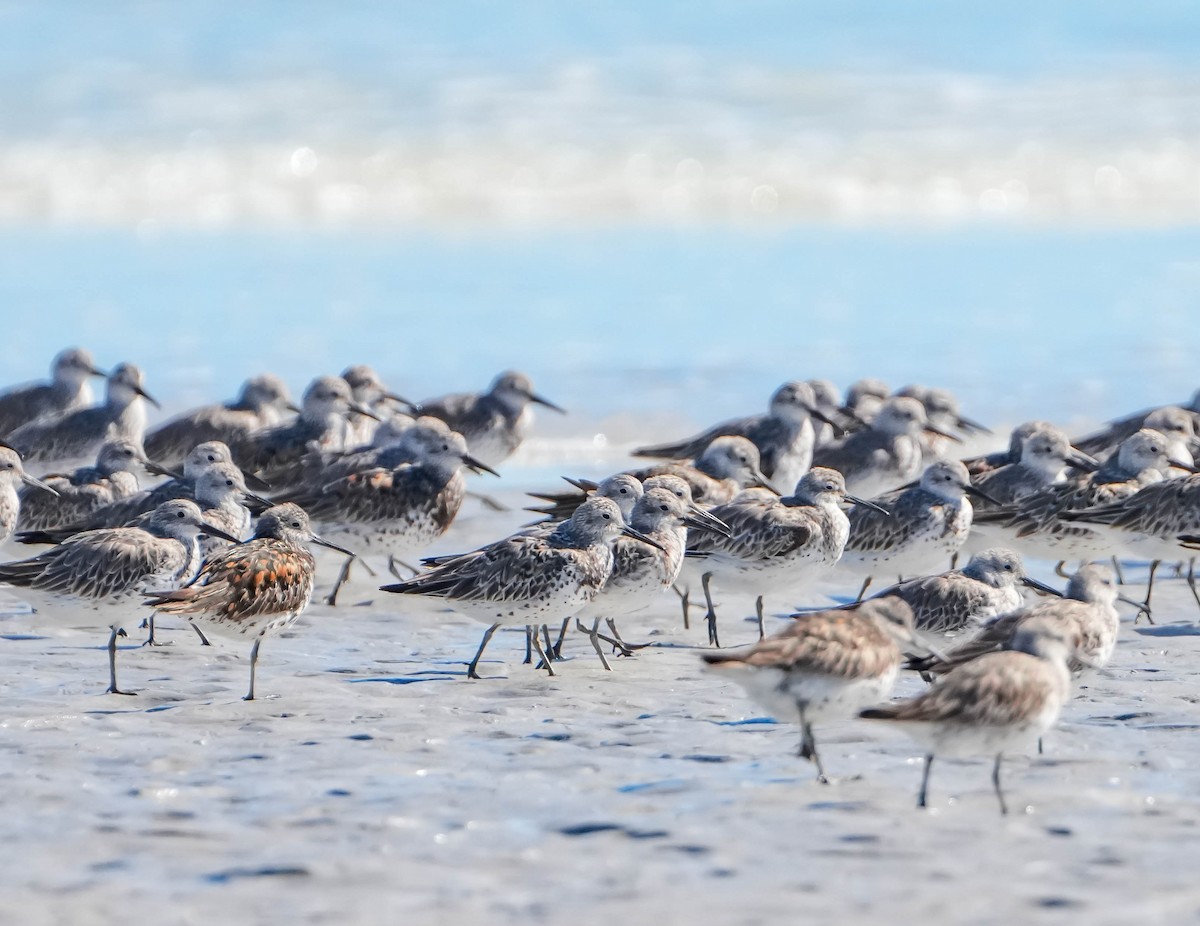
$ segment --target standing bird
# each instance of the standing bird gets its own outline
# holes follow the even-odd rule
[[[94,466],[80,467],[68,475],[46,476],[46,484],[54,489],[54,494],[26,489],[21,491],[21,515],[17,526],[23,531],[48,531],[84,522],[97,511],[117,501],[130,497],[139,491],[137,472],[149,463],[139,446],[129,440],[116,440],[103,443]]]
[[[891,694],[901,662],[901,652],[896,642],[915,643],[912,612],[902,600],[893,598],[867,601],[850,610],[829,610],[802,615],[787,628],[738,653],[702,653],[702,660],[717,673],[741,685],[751,697],[777,719],[798,724],[801,732],[799,755],[815,763],[820,783],[829,783],[816,743],[812,724],[827,720],[847,719]]]
[[[418,413],[442,419],[454,430],[463,435],[473,457],[494,468],[513,454],[523,441],[533,417],[529,404],[538,404],[565,415],[564,409],[534,392],[530,378],[522,373],[510,371],[501,374],[494,380],[486,393],[453,394],[420,403],[414,407]]]
[[[922,404],[914,398],[892,397],[885,401],[867,428],[851,434],[842,441],[820,449],[814,455],[814,464],[836,470],[844,475],[847,487],[857,494],[872,497],[906,484],[916,478],[924,465],[924,456],[927,445],[922,436],[925,431],[957,442],[957,437],[930,424]]]
[[[970,534],[974,508],[967,495],[989,498],[972,485],[964,465],[956,461],[942,460],[927,466],[918,485],[873,499],[878,509],[861,506],[850,512],[850,533],[838,567],[838,572],[850,572],[864,577],[860,599],[875,575],[886,571],[901,578],[926,575],[956,554]]]
[[[862,710],[860,717],[897,723],[925,748],[925,761],[917,807],[926,808],[931,767],[936,755],[967,756],[982,754],[994,756],[992,782],[1003,815],[1008,813],[1001,785],[1001,768],[1004,752],[1030,746],[1056,723],[1071,690],[1067,663],[1076,648],[1067,629],[1048,621],[1029,623],[1015,636],[1008,651],[990,653],[960,666],[924,693],[903,702]]]
[[[841,555],[849,533],[849,520],[840,507],[845,500],[858,504],[871,504],[848,494],[841,473],[816,466],[799,481],[792,496],[780,498],[753,494],[710,509],[710,514],[727,524],[732,532],[732,538],[714,532],[689,536],[689,556],[700,576],[708,607],[706,617],[710,645],[719,646],[710,582],[715,580],[719,590],[754,595],[760,640],[763,636],[764,597],[792,595],[832,568]]]
[[[142,371],[133,364],[121,363],[108,376],[105,402],[101,405],[70,410],[32,421],[14,430],[6,441],[21,453],[27,462],[60,467],[77,466],[94,459],[100,447],[106,440],[125,439],[142,446],[146,420],[146,412],[142,398],[159,408],[159,403],[144,390]]]
[[[12,387],[0,393],[0,436],[8,435],[18,427],[45,416],[58,414],[87,406],[92,402],[92,394],[87,382],[90,377],[106,377],[105,373],[96,367],[90,353],[80,348],[69,348],[58,353],[51,363],[51,382]]]
[[[165,467],[177,467],[196,445],[208,441],[218,440],[232,446],[259,430],[279,424],[286,413],[300,411],[292,402],[286,384],[278,377],[268,373],[246,380],[237,398],[229,402],[204,406],[178,416],[147,433],[145,443],[146,455]]]
[[[151,594],[145,603],[160,613],[182,616],[218,635],[252,639],[249,689],[243,700],[254,700],[256,669],[261,642],[267,634],[276,633],[292,625],[309,604],[313,592],[315,561],[306,545],[313,542],[349,556],[354,554],[314,535],[307,516],[299,506],[289,503],[270,507],[259,517],[253,539],[208,559],[194,580],[179,589]]]
[[[768,413],[729,421],[714,426],[699,435],[680,441],[638,448],[633,451],[633,456],[672,459],[689,459],[697,457],[718,437],[739,436],[749,439],[758,448],[761,468],[772,488],[782,492],[790,491],[811,465],[814,449],[815,435],[812,418],[833,425],[833,421],[818,408],[812,387],[801,381],[791,381],[780,386],[771,397]]]
[[[382,587],[384,591],[441,600],[458,612],[490,624],[468,669],[467,678],[478,679],[477,666],[486,646],[501,625],[541,627],[551,615],[557,619],[570,618],[596,597],[611,573],[613,565],[612,543],[623,533],[655,546],[649,538],[624,524],[618,505],[610,499],[593,496],[580,505],[568,520],[562,522],[550,533],[519,533],[459,557],[407,581]],[[534,633],[532,643],[551,675],[550,660]]]
[[[116,677],[116,640],[126,634],[123,625],[134,617],[136,604],[152,591],[174,588],[193,577],[201,562],[197,536],[202,532],[237,541],[203,520],[200,510],[193,501],[179,499],[167,502],[156,509],[145,527],[123,527],[83,532],[32,558],[0,565],[0,580],[22,588],[21,594],[42,614],[71,618],[89,612],[99,616],[111,629],[108,645],[110,677],[109,694],[132,694],[119,689]]]
[[[0,444],[0,545],[6,543],[12,536],[21,518],[21,513],[23,493],[19,494],[17,487],[20,483],[33,488],[51,497],[57,495],[57,491],[50,485],[27,474],[24,469],[20,455],[10,447]]]

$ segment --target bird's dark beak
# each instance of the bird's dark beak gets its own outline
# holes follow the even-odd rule
[[[531,392],[527,394],[527,399],[531,402],[551,409],[561,414],[567,414],[566,410],[545,398],[535,393]]]
[[[285,409],[290,412],[298,414],[303,410],[295,403],[291,401],[284,402]]]
[[[844,430],[843,424],[835,420],[816,407],[808,405],[803,406],[810,415],[820,421],[831,426],[836,430]]]
[[[413,402],[395,393],[389,392],[385,392],[381,398],[412,408],[416,407]]]
[[[862,428],[867,426],[867,422],[858,415],[848,406],[843,405],[838,407],[838,412],[843,415],[852,425],[858,428]]]
[[[272,489],[272,485],[260,477],[252,473],[242,470],[247,487],[259,492],[264,492]]]
[[[947,439],[957,443],[962,443],[962,438],[952,433],[931,424],[926,424],[923,429],[927,433],[933,434]]]
[[[770,485],[768,479],[759,468],[755,467],[751,473],[751,479],[748,483],[749,487],[765,489],[775,495],[780,496],[780,492]]]
[[[201,533],[213,537],[220,538],[235,544],[240,544],[243,542],[240,538],[236,537],[221,529],[207,522],[202,521],[201,526]]]
[[[249,491],[243,491],[242,495],[247,502],[256,507],[260,507],[263,511],[271,507],[276,503],[262,496]]]
[[[956,426],[970,434],[990,434],[994,433],[990,429],[975,421],[965,416],[958,415],[955,420]]]
[[[89,375],[103,378],[107,378],[109,374],[93,365],[86,366],[86,370],[89,374]]]
[[[1168,462],[1171,467],[1177,468],[1193,474],[1200,473],[1200,468],[1193,464],[1190,464],[1176,458],[1168,457]]]
[[[370,418],[378,422],[383,420],[377,414],[367,407],[356,402],[349,402],[349,410],[354,413]]]
[[[642,532],[627,525],[622,528],[622,534],[623,534],[665,552],[665,550],[663,546]]]
[[[141,387],[136,385],[132,387],[136,394],[140,396],[157,408],[161,410],[161,405],[158,400],[153,397],[145,390]]]
[[[967,494],[981,499],[992,505],[999,507],[1003,507],[1003,503],[987,493],[973,485],[968,484],[963,488]]]
[[[310,541],[316,544],[336,551],[354,559],[358,555],[342,547],[313,534],[310,537]]]
[[[571,477],[561,477],[566,481],[573,486],[585,492],[590,492],[594,491],[599,487],[598,483],[591,480]]]
[[[184,480],[184,476],[180,473],[148,459],[143,459],[142,464],[146,471],[152,475]]]
[[[52,487],[43,481],[22,471],[19,478],[27,485],[38,488],[50,493],[56,497],[60,494]]]
[[[1025,576],[1019,580],[1023,585],[1041,594],[1059,598],[1063,597],[1063,593],[1056,589],[1031,577]]]
[[[685,525],[696,529],[716,533],[729,539],[733,539],[733,531],[724,521],[692,503],[688,505],[688,514],[682,519]]]
[[[888,509],[872,501],[851,495],[847,493],[844,498],[853,504],[863,506],[876,511],[886,516],[890,517],[891,513]]]
[[[468,468],[477,473],[487,473],[499,477],[499,473],[490,467],[468,454],[463,454],[462,461]]]
[[[1072,447],[1068,452],[1066,458],[1067,465],[1086,472],[1096,472],[1100,467],[1099,462],[1094,458]]]

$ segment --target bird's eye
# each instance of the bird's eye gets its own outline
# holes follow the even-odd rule
[[[209,462],[216,462],[216,457],[210,454],[207,458]]]
[[[1012,567],[1013,568],[1011,564],[1006,564],[1003,568],[1007,571],[1012,571]]]
[[[628,491],[625,487],[620,489],[620,494],[624,495],[628,495]]]
[[[660,510],[664,512],[670,511],[669,510],[669,506],[665,505],[660,505]]]
[[[603,514],[602,516],[604,520],[611,520],[611,516],[608,514]]]
[[[177,518],[181,519],[185,518],[185,512],[181,511],[177,514]]]

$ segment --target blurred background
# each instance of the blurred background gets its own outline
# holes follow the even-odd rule
[[[0,2],[0,305],[8,323],[0,348],[4,381],[43,377],[52,353],[71,342],[91,348],[103,365],[133,359],[169,410],[232,395],[246,375],[271,369],[300,391],[313,375],[370,362],[394,389],[413,398],[484,386],[499,369],[519,367],[573,416],[543,423],[545,435],[608,432],[618,440],[658,435],[761,408],[781,380],[825,376],[844,386],[861,375],[954,388],[968,414],[999,425],[1036,416],[1081,424],[1141,406],[1185,400],[1200,382],[1200,6],[1192,0],[1011,0],[1005,4],[839,0],[673,2],[341,3],[294,1],[92,2]]]

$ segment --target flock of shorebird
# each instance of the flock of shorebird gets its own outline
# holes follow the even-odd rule
[[[489,625],[466,673],[473,679],[491,636],[504,625],[526,628],[526,660],[553,673],[573,621],[608,669],[608,654],[631,655],[643,647],[625,642],[615,623],[677,591],[686,627],[693,597],[703,594],[708,641],[719,648],[716,602],[752,602],[760,639],[748,648],[703,652],[712,673],[734,680],[775,717],[799,724],[801,752],[827,781],[812,725],[857,716],[895,723],[924,745],[926,760],[918,804],[925,806],[930,766],[937,755],[993,756],[993,782],[1002,811],[1001,757],[1039,739],[1057,720],[1075,678],[1108,664],[1118,636],[1118,600],[1148,616],[1158,563],[1186,561],[1200,545],[1200,477],[1194,464],[1200,401],[1133,414],[1075,442],[1048,421],[1023,423],[1004,452],[957,461],[955,443],[987,430],[961,414],[954,396],[943,390],[858,381],[842,396],[827,380],[788,381],[774,393],[765,414],[724,422],[692,438],[637,449],[633,455],[659,461],[597,482],[569,478],[570,489],[537,493],[542,521],[469,553],[424,559],[420,569],[400,569],[450,528],[468,494],[464,472],[491,473],[522,443],[535,404],[563,412],[519,373],[500,374],[487,391],[414,403],[389,391],[368,366],[314,379],[297,408],[283,383],[269,374],[248,380],[236,400],[194,410],[149,430],[142,373],[128,362],[103,373],[85,350],[70,349],[54,358],[51,382],[0,392],[0,540],[49,545],[43,553],[0,565],[0,578],[39,613],[98,620],[109,628],[109,692],[117,694],[116,643],[141,608],[187,619],[206,645],[206,631],[251,641],[249,693],[253,700],[260,641],[294,622],[313,598],[316,564],[308,544],[328,545],[346,557],[328,602],[333,604],[355,558],[378,558],[399,580],[382,590],[475,618]],[[1026,575],[1020,554],[1078,565],[1062,594]],[[785,629],[767,636],[765,617],[831,592],[858,592],[853,603],[792,613]],[[1151,561],[1146,597],[1136,602],[1118,593],[1120,558]],[[922,674],[930,688],[910,700],[884,705],[902,667]],[[106,379],[105,400],[92,405],[90,378]],[[865,598],[877,578],[898,583]],[[142,489],[145,472],[165,480]],[[1200,605],[1193,570],[1187,580]]]

